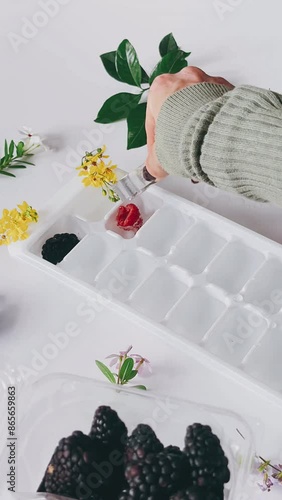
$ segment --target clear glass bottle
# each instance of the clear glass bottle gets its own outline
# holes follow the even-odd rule
[[[143,164],[133,171],[120,178],[117,184],[113,186],[113,189],[119,197],[121,201],[131,200],[138,194],[143,192],[150,186],[156,182],[156,180],[148,171],[145,164]]]

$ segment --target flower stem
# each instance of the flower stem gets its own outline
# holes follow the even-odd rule
[[[142,358],[137,365],[135,369],[137,371],[138,371],[140,367],[141,367],[144,362],[144,361]]]
[[[277,468],[277,467],[274,466],[270,463],[268,464],[268,461],[263,458],[264,457],[259,456],[259,459],[264,463],[262,464],[266,464],[267,462],[268,466],[270,467],[274,470],[280,473],[282,472],[282,470]]]
[[[119,361],[118,373],[117,384],[120,385],[121,385],[120,377],[120,373],[121,367],[123,363],[124,359],[124,356],[120,356]]]

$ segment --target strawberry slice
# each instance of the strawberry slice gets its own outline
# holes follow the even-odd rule
[[[143,224],[143,220],[140,213],[139,209],[136,205],[131,203],[125,206],[120,206],[117,213],[116,220],[118,226],[127,231],[134,230],[132,231],[137,231],[141,228]]]

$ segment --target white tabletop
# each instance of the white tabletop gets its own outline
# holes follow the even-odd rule
[[[280,0],[188,0],[176,0],[172,3],[156,0],[135,2],[106,0],[102,2],[65,0],[30,0],[5,2],[5,10],[1,12],[1,111],[0,140],[17,138],[17,129],[26,124],[46,137],[54,150],[36,157],[36,166],[19,172],[16,179],[1,177],[0,182],[0,209],[13,207],[25,200],[38,209],[75,174],[74,169],[77,160],[88,147],[89,135],[97,146],[106,142],[113,160],[123,169],[133,169],[145,159],[146,149],[126,151],[126,127],[124,123],[104,127],[93,123],[97,111],[107,96],[127,88],[108,77],[99,60],[99,54],[115,49],[123,38],[127,38],[134,44],[144,66],[150,70],[158,58],[157,47],[161,37],[172,31],[182,48],[193,51],[189,64],[197,65],[210,74],[223,76],[235,84],[246,83],[282,91],[281,52],[282,41],[281,22],[282,9]],[[267,398],[239,384],[235,381],[201,365],[177,348],[172,348],[142,328],[111,311],[98,315],[94,322],[89,323],[75,313],[82,299],[79,295],[38,271],[10,257],[7,248],[0,247],[0,368],[7,373],[12,368],[18,376],[24,374],[28,383],[45,374],[58,371],[100,378],[94,361],[131,344],[152,362],[154,374],[146,383],[151,389],[231,409],[246,417],[255,428],[258,452],[267,458],[282,459],[282,404],[269,402]],[[166,188],[225,216],[277,241],[282,243],[282,211],[280,207],[261,205],[180,179],[169,178],[162,184]],[[40,369],[34,369],[33,359],[49,341],[51,333],[63,331],[69,322],[75,322],[81,333]],[[58,8],[42,18],[42,5],[55,4]],[[245,499],[262,497],[258,487],[254,487]],[[271,492],[271,499],[280,498],[282,489]],[[255,423],[258,419],[262,425],[258,428]]]

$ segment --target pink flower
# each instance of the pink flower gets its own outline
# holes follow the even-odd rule
[[[133,346],[131,344],[126,351],[120,351],[119,354],[112,354],[106,357],[106,359],[110,359],[112,360],[108,363],[111,367],[115,365],[117,369],[118,367],[119,369],[120,362],[121,362],[123,358],[127,357],[128,353],[132,350]]]
[[[151,375],[152,371],[152,368],[149,360],[145,358],[138,354],[133,354],[130,356],[134,359],[135,363],[135,370],[137,370],[139,375],[142,377],[145,377]]]

